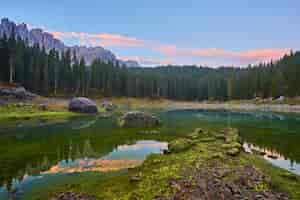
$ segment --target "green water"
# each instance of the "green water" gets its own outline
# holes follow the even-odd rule
[[[166,148],[166,142],[180,136],[188,133],[197,127],[201,127],[213,129],[220,129],[226,127],[237,127],[245,143],[250,146],[261,149],[277,156],[276,160],[265,156],[272,163],[300,175],[300,117],[296,115],[283,115],[271,113],[210,111],[194,110],[192,111],[172,111],[155,113],[163,121],[163,127],[159,128],[160,134],[144,134],[141,129],[125,129],[117,126],[117,116],[113,115],[109,118],[93,117],[85,117],[73,119],[62,123],[47,125],[26,126],[14,128],[6,128],[0,124],[0,199],[8,199],[10,194],[22,196],[42,189],[58,183],[63,184],[70,182],[78,181],[78,179],[95,178],[104,179],[115,173],[104,173],[88,172],[72,174],[65,174],[59,173],[51,175],[40,174],[56,165],[67,167],[76,165],[83,160],[112,159],[137,159],[142,160],[152,153],[160,153],[162,149]],[[118,173],[126,173],[125,169]]]

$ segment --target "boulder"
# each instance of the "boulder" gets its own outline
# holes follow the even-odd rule
[[[30,100],[34,99],[37,95],[27,91],[24,87],[18,86],[20,87],[4,87],[0,88],[0,96],[11,96],[19,99],[26,100]]]
[[[72,99],[69,104],[69,111],[82,113],[86,113],[93,114],[98,112],[98,109],[96,103],[89,99],[84,97],[77,97]]]
[[[39,110],[44,111],[46,111],[48,108],[49,107],[45,104],[39,104]]]
[[[284,96],[281,96],[277,98],[276,101],[281,102],[282,102],[286,99],[285,98]]]
[[[104,101],[101,105],[101,107],[105,109],[107,111],[111,111],[115,108],[114,107],[113,103],[106,101]]]
[[[17,98],[22,99],[26,99],[26,92],[27,92],[24,87],[18,87],[14,89],[13,92],[14,96]]]
[[[133,111],[125,113],[121,118],[120,123],[120,125],[123,127],[134,127],[147,128],[156,127],[160,126],[161,123],[160,122],[156,117],[147,113],[142,112],[138,111]]]
[[[7,102],[5,100],[1,99],[0,100],[0,106],[3,106],[7,104]]]

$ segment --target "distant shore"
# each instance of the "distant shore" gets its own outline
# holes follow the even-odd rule
[[[170,106],[171,109],[197,109],[218,110],[226,110],[247,111],[255,111],[270,112],[291,113],[300,113],[300,105],[277,104],[248,104],[242,103],[238,104],[226,103],[213,103],[183,102],[173,102]]]

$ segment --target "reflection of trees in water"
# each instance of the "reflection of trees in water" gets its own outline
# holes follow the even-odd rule
[[[87,139],[84,144],[83,151],[83,155],[86,156],[91,156],[95,154],[95,153],[92,147],[91,143],[89,139]]]
[[[300,137],[293,134],[285,134],[268,133],[260,133],[252,132],[252,134],[243,134],[243,138],[246,142],[251,143],[256,145],[261,149],[276,153],[285,158],[300,163],[300,151],[298,146],[299,146]]]
[[[26,177],[26,176],[30,175],[31,176],[40,175],[41,172],[49,170],[50,168],[58,163],[63,160],[67,161],[66,162],[74,160],[80,158],[85,157],[96,156],[96,152],[92,146],[91,141],[90,139],[86,139],[81,146],[80,148],[80,144],[76,144],[75,146],[72,140],[70,140],[67,150],[67,152],[62,151],[58,148],[55,155],[56,158],[52,158],[50,159],[46,156],[45,155],[40,159],[36,161],[31,161],[27,162],[25,166],[18,169],[19,166],[15,166],[15,172],[9,173],[11,174],[6,174],[5,177],[0,177],[0,187],[4,186],[5,185],[7,189],[7,191],[12,191],[13,189],[13,185],[23,181]],[[9,167],[13,168],[13,166]]]
[[[245,151],[249,153],[253,153],[261,155],[266,159],[268,160],[270,159],[275,160],[279,159],[280,160],[284,160],[286,164],[289,164],[289,166],[287,169],[291,170],[295,170],[295,167],[293,167],[299,163],[295,160],[291,159],[280,153],[275,149],[270,149],[270,148],[265,146],[263,147],[248,143],[244,143],[243,148],[244,146]],[[280,163],[279,166],[281,166]]]
[[[277,153],[290,160],[293,160],[299,163],[300,161],[300,149],[298,148],[300,139],[300,128],[299,124],[296,119],[288,116],[274,113],[254,112],[219,112],[219,118],[213,117],[207,117],[211,119],[213,118],[219,120],[206,120],[209,124],[213,121],[217,124],[223,124],[223,126],[235,127],[239,129],[243,139],[248,142],[259,146],[260,148],[269,150]],[[208,113],[208,116],[213,115]]]
[[[69,150],[67,159],[71,159],[71,160],[84,157],[95,156],[96,154],[96,153],[92,146],[90,139],[86,139],[84,142],[82,149],[79,144],[75,145],[73,144],[72,140],[70,141],[69,146]]]

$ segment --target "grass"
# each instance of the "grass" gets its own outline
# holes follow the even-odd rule
[[[9,104],[5,106],[0,107],[0,124],[2,124],[6,126],[6,127],[15,126],[19,124],[27,124],[34,123],[37,121],[52,121],[70,118],[71,117],[75,117],[80,115],[79,113],[75,113],[64,110],[55,110],[49,109],[45,110],[41,110],[38,105],[34,104],[22,104],[18,103],[20,104]]]

